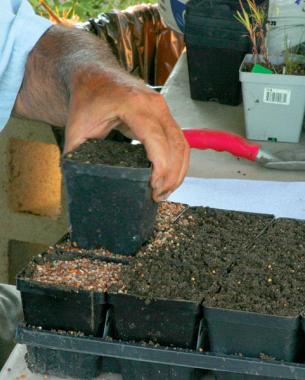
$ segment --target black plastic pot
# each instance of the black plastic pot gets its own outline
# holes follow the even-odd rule
[[[104,294],[83,290],[78,290],[62,286],[56,286],[39,283],[28,279],[31,270],[27,268],[17,276],[17,287],[21,293],[24,317],[25,324],[41,329],[52,330],[62,330],[75,332],[98,337],[101,336],[103,331],[107,308]],[[27,362],[29,367],[33,372],[46,373],[51,375],[76,377],[83,379],[91,379],[99,373],[102,364],[100,356],[54,350],[46,348],[28,346]],[[60,258],[60,254],[43,254],[32,261],[39,263]],[[63,259],[69,259],[69,255],[63,254]],[[75,255],[70,255],[72,259],[78,257]]]
[[[283,317],[217,308],[210,308],[204,307],[204,319],[207,325],[209,344],[209,350],[216,353],[232,355],[238,355],[257,358],[264,354],[272,360],[281,360],[289,362],[293,362],[298,360],[300,355],[301,333],[301,326],[300,317]],[[233,380],[232,374],[221,373],[216,373],[217,380]],[[255,380],[255,376],[249,375],[235,375],[234,380]],[[270,377],[261,377],[259,378],[268,380]]]
[[[243,37],[243,32],[237,31],[209,29],[204,30],[202,27],[196,27],[190,23],[186,23],[185,32],[185,40],[187,48],[187,55],[190,85],[190,90],[192,99],[206,101],[215,100],[222,104],[237,105],[241,102],[241,86],[239,80],[239,67],[245,55],[249,50],[249,41]],[[186,22],[188,22],[188,17],[186,13]]]
[[[202,0],[190,0],[186,5],[185,28],[185,40],[187,48],[187,54],[190,84],[191,99],[207,101],[212,100],[217,101],[222,104],[233,105],[238,105],[241,101],[241,88],[239,80],[239,67],[244,57],[250,50],[250,44],[249,39],[245,35],[245,29],[233,16],[240,7],[239,1],[219,0],[210,1]]]
[[[196,14],[197,13],[201,15],[205,15],[210,17],[223,19],[230,20],[233,22],[235,21],[234,16],[236,12],[241,10],[240,6],[239,1],[231,0],[190,0],[191,5],[192,9],[196,10]],[[264,7],[267,11],[269,2],[268,0],[256,0],[256,4],[261,7]],[[242,0],[243,5],[246,10],[249,10],[249,8],[247,0]]]
[[[157,204],[153,202],[149,181],[151,173],[151,168],[125,168],[106,166],[99,164],[78,163],[68,159],[63,159],[63,168],[67,192],[71,235],[72,240],[78,243],[80,247],[88,249],[103,247],[115,253],[126,254],[133,254],[140,248],[143,243],[149,239],[152,233],[157,209]]]
[[[17,288],[21,293],[24,317],[25,324],[43,328],[49,330],[51,329],[71,331],[79,331],[87,335],[100,336],[102,332],[107,308],[104,294],[90,291],[40,283],[29,279],[29,269],[25,268],[17,277]],[[60,255],[53,255],[44,253],[32,261],[35,263],[39,263],[56,259],[60,259]],[[70,259],[67,254],[61,257],[65,260]],[[78,257],[70,255],[71,260]],[[86,257],[83,254],[82,258]]]
[[[132,360],[118,359],[118,363],[120,367],[120,372],[122,376],[123,380],[154,380],[158,379],[167,380],[200,380],[204,371],[193,368],[182,367],[163,364]],[[113,326],[112,322],[113,314],[113,310],[110,309],[107,314],[107,318],[105,324],[104,337],[113,337]],[[197,333],[195,346],[198,351],[203,345],[204,341],[204,337],[206,334],[205,327],[201,321]],[[153,345],[148,345],[144,342],[140,342],[141,345],[149,347]]]
[[[186,42],[187,48],[187,53],[189,72],[191,98],[195,100],[210,101],[216,101],[222,104],[235,106],[241,103],[241,87],[238,78],[238,67],[247,51],[242,50],[236,51],[229,48],[222,49],[216,48],[206,48]],[[220,65],[220,62],[226,63]]]
[[[119,294],[112,293],[108,295],[108,302],[112,308],[112,336],[116,339],[120,339],[126,341],[150,341],[165,346],[171,346],[194,349],[196,346],[200,319],[202,314],[201,305],[189,301],[160,299],[149,302],[131,295]]]

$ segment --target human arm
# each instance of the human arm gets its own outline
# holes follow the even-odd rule
[[[54,26],[43,35],[28,57],[24,79],[15,104],[14,111],[18,116],[44,121],[53,125],[66,126],[65,152],[72,150],[87,139],[105,137],[113,128],[117,128],[127,135],[135,138],[142,142],[153,165],[151,182],[154,200],[159,201],[167,197],[182,181],[187,171],[189,160],[189,148],[179,127],[172,117],[162,96],[150,90],[140,81],[134,78],[120,68],[113,56],[106,43],[84,31]]]

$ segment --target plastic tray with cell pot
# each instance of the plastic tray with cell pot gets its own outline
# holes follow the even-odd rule
[[[204,369],[214,371],[217,379],[251,379],[254,374],[259,379],[271,377],[278,379],[305,379],[304,357],[305,351],[304,320],[298,313],[287,317],[215,307],[207,307],[204,302],[196,302],[179,299],[160,298],[149,301],[135,295],[93,290],[83,290],[51,284],[46,284],[31,280],[31,269],[34,265],[30,264],[18,277],[17,287],[21,291],[25,321],[25,325],[20,327],[17,334],[17,341],[27,344],[28,350],[27,360],[30,368],[36,372],[88,379],[98,375],[103,371],[122,372],[123,379],[160,380],[171,380],[175,379],[192,380],[200,378]],[[39,255],[32,263],[36,264],[46,263],[51,260],[73,260],[81,253],[72,251],[64,252],[47,253]],[[252,220],[256,220],[254,236],[260,236],[278,223],[267,216],[250,214]],[[108,263],[128,265],[128,260],[111,259],[83,253],[81,257]],[[209,210],[212,214],[221,218],[227,215],[227,211]],[[295,221],[302,231],[303,223]],[[245,213],[233,213],[238,216]]]

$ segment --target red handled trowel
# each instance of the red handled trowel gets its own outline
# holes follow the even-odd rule
[[[235,134],[222,131],[203,129],[184,129],[183,133],[191,148],[201,149],[205,150],[210,149],[221,152],[228,152],[234,156],[257,162],[266,168],[284,170],[291,170],[301,171],[305,170],[305,147],[300,149],[288,151],[282,151],[274,153],[262,150],[260,145],[254,142],[251,142],[240,136]]]

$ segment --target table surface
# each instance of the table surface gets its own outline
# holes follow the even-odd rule
[[[221,105],[215,102],[210,102],[194,101],[190,97],[189,81],[186,54],[185,52],[179,60],[175,67],[162,92],[167,102],[174,117],[182,128],[205,128],[228,131],[244,136],[244,121],[243,106],[231,106]],[[187,176],[206,178],[222,178],[275,181],[305,181],[305,172],[287,171],[283,171],[267,169],[254,162],[236,158],[227,153],[222,153],[209,150],[205,151],[192,150],[190,166]],[[293,150],[302,147],[305,149],[305,134],[303,133],[300,144],[284,143],[260,142],[263,149],[273,152],[284,150]]]

